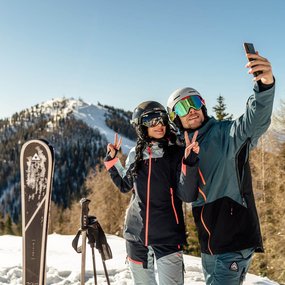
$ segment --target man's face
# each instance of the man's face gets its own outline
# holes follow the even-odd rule
[[[202,111],[202,109],[198,110],[191,108],[188,114],[182,117],[179,117],[184,128],[187,129],[196,129],[200,127],[204,121],[204,115]]]

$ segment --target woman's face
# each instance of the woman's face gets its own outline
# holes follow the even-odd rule
[[[153,127],[149,127],[147,128],[148,134],[149,137],[151,138],[160,139],[164,137],[166,132],[166,126],[163,126],[160,122],[158,125]]]

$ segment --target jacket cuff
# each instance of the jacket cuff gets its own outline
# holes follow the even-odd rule
[[[265,91],[266,91],[272,88],[275,84],[275,77],[272,78],[274,79],[273,83],[269,84],[264,84],[260,81],[262,80],[257,81],[255,84],[254,90],[259,93]]]
[[[191,151],[190,155],[185,159],[184,157],[182,163],[188,165],[188,166],[192,166],[196,164],[199,159],[198,154],[194,153],[196,152]]]
[[[184,156],[182,160],[181,170],[185,177],[186,175],[187,165],[188,167],[195,166],[199,160],[199,158],[197,154],[193,152],[191,152],[189,156],[185,159]]]
[[[106,161],[104,161],[104,164],[107,170],[108,170],[116,164],[119,159],[116,157],[114,159]]]

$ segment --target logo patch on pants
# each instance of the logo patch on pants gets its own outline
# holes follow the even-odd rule
[[[239,268],[237,262],[232,262],[229,268],[232,272],[233,271],[238,272],[239,270]]]

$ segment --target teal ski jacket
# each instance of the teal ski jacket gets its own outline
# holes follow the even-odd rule
[[[249,151],[256,146],[259,138],[269,127],[271,121],[275,84],[268,90],[259,92],[259,86],[257,83],[254,88],[254,94],[248,98],[245,113],[234,121],[218,121],[211,117],[199,130],[197,140],[200,146],[200,172],[199,195],[197,200],[192,203],[192,209],[197,229],[202,252],[209,254],[217,254],[239,250],[253,247],[257,251],[263,251],[262,241],[259,221],[254,198],[249,162]],[[189,137],[193,137],[193,132],[189,132]]]

